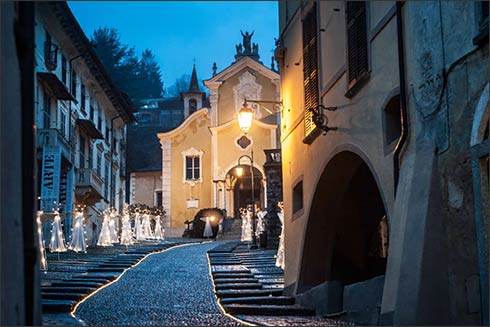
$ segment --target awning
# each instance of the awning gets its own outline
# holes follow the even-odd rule
[[[77,104],[77,101],[71,94],[66,87],[63,82],[59,80],[55,74],[46,72],[38,72],[37,75],[41,82],[42,82],[48,87],[50,92],[59,100],[68,100],[73,101]]]
[[[104,139],[104,137],[100,131],[96,128],[94,123],[90,120],[86,119],[78,119],[77,118],[76,123],[87,135],[93,139]]]

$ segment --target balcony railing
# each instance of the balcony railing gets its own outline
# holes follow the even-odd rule
[[[97,175],[95,169],[89,168],[82,168],[77,171],[76,182],[76,193],[80,195],[84,195],[85,193],[89,192],[90,197],[100,199],[103,197],[103,182],[101,178]]]
[[[61,147],[63,156],[69,161],[72,162],[71,149],[70,143],[66,139],[58,129],[51,128],[47,129],[37,129],[37,147],[41,147],[40,148],[48,146],[51,147]]]

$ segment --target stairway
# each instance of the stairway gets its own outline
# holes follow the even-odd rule
[[[242,229],[242,220],[239,218],[233,218],[229,219],[225,219],[224,222],[223,228],[223,232],[222,234],[218,234],[216,238],[218,240],[239,240],[241,239]]]
[[[293,297],[283,296],[284,279],[282,269],[275,266],[275,250],[249,250],[245,243],[233,242],[234,246],[220,246],[208,251],[215,291],[221,305],[226,312],[232,315],[277,316],[314,316],[316,311],[297,305]]]

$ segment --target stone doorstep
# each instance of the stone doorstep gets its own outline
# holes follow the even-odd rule
[[[48,299],[44,299],[41,301],[42,311],[43,313],[50,312],[68,312],[72,310],[74,306],[77,302],[77,300],[60,300]]]
[[[257,290],[218,290],[217,289],[216,294],[219,298],[240,297],[247,297],[268,296],[279,296],[283,295],[283,291],[281,290],[272,289],[270,290],[259,289]]]
[[[227,304],[222,306],[228,313],[234,315],[238,314],[255,315],[268,315],[291,316],[314,316],[315,314],[314,310],[306,308],[299,307],[294,305],[261,305],[239,304]]]
[[[220,299],[220,302],[222,305],[235,303],[236,304],[255,304],[260,305],[258,304],[267,305],[291,305],[295,304],[295,298],[287,296],[260,296],[258,297],[232,297]]]
[[[225,284],[221,284],[215,285],[215,289],[218,290],[233,290],[252,289],[262,289],[262,284],[258,283],[223,283]]]

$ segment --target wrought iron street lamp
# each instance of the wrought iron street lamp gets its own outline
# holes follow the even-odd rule
[[[236,172],[239,177],[243,175],[243,168],[240,163],[241,158],[248,158],[250,161],[251,183],[252,195],[252,244],[251,249],[257,249],[256,228],[255,205],[254,175],[253,170],[253,147],[251,151],[251,156],[245,155],[239,156]],[[246,135],[250,130],[252,125],[254,114],[253,110],[247,105],[247,100],[245,99],[242,107],[238,114],[238,120],[239,126],[242,132]]]

